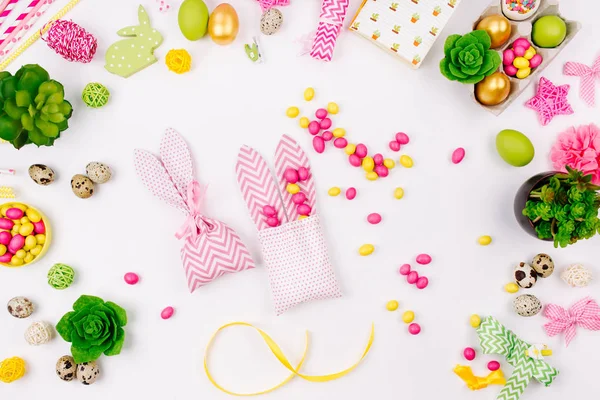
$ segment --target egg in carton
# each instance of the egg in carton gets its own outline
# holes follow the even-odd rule
[[[504,50],[511,48],[514,41],[520,38],[525,38],[530,42],[532,47],[543,57],[542,63],[538,66],[533,68],[529,76],[523,79],[510,76],[508,77],[511,83],[510,92],[506,100],[497,105],[489,106],[480,103],[475,96],[475,85],[470,85],[471,95],[472,99],[479,105],[497,116],[507,109],[518,96],[533,82],[537,82],[541,73],[545,68],[562,50],[575,36],[581,28],[581,23],[565,19],[559,12],[559,0],[538,0],[538,6],[537,11],[532,11],[528,13],[526,19],[521,21],[510,19],[516,17],[508,13],[503,13],[503,4],[505,0],[496,0],[491,3],[474,23],[473,30],[483,18],[494,15],[502,15],[507,17],[511,25],[511,35],[508,41],[503,45],[494,49],[499,53],[502,60]],[[558,46],[554,48],[542,48],[536,45],[532,39],[532,28],[534,23],[540,18],[549,15],[555,15],[564,20],[566,24],[566,36],[562,43]],[[501,64],[498,71],[504,72],[504,65]]]

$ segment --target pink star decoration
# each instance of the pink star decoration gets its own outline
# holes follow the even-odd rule
[[[567,84],[559,86],[556,86],[550,81],[544,77],[541,77],[536,95],[526,102],[526,106],[537,111],[538,113],[541,124],[545,126],[557,115],[568,115],[573,114],[573,110],[568,102],[567,97],[570,86]]]

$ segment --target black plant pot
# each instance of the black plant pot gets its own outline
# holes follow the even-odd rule
[[[548,183],[551,177],[560,172],[552,171],[548,171],[533,176],[523,183],[515,195],[514,204],[514,213],[517,221],[523,230],[532,236],[539,239],[536,231],[534,225],[530,219],[522,213],[523,210],[529,197],[530,192]],[[552,241],[552,239],[540,239],[546,241]]]

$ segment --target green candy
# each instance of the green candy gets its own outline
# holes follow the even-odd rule
[[[498,153],[505,162],[516,167],[522,167],[530,163],[534,157],[535,153],[534,147],[530,140],[525,135],[518,131],[510,129],[505,129],[498,133],[496,140],[496,148]]]
[[[181,32],[188,40],[193,41],[199,40],[201,38],[206,34],[208,26],[209,14],[206,4],[201,0],[186,0],[180,5],[178,16],[178,22]]]

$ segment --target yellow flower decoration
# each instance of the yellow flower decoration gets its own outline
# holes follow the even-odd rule
[[[165,62],[169,70],[174,72],[178,74],[182,74],[190,71],[191,67],[191,55],[184,49],[172,49],[167,53]]]

